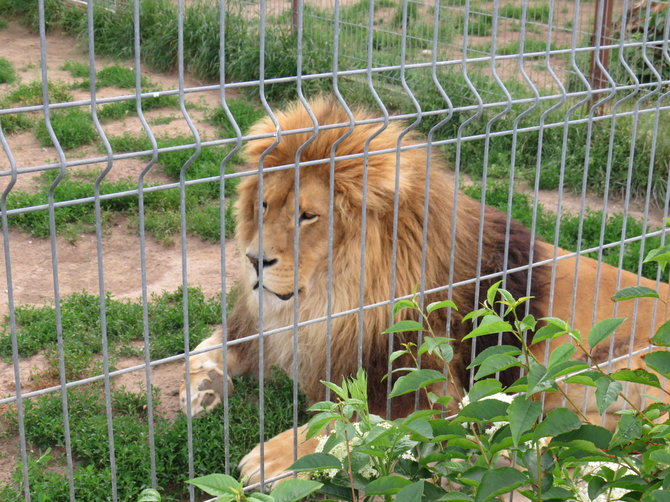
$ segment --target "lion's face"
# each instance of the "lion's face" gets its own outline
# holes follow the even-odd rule
[[[262,293],[268,305],[279,305],[292,301],[295,293],[295,232],[299,240],[297,291],[300,296],[308,294],[311,282],[317,271],[327,261],[328,245],[328,187],[318,172],[301,174],[297,200],[298,219],[297,228],[295,219],[296,191],[294,185],[294,174],[292,170],[265,174],[263,180],[263,198],[259,201],[257,175],[246,179],[240,184],[240,198],[238,202],[238,240],[241,251],[246,257],[245,280],[256,298]],[[261,264],[263,269],[262,292],[259,282]],[[259,232],[259,218],[262,214],[262,232]]]

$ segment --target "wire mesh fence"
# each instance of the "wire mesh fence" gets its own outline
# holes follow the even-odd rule
[[[643,260],[647,251],[665,244],[670,158],[670,18],[667,1],[395,1],[280,2],[135,0],[111,5],[11,0],[0,5],[7,22],[0,25],[0,126],[5,320],[0,338],[0,408],[7,462],[0,462],[2,500],[134,500],[144,487],[160,487],[176,499],[199,499],[188,479],[213,472],[233,473],[244,454],[275,435],[291,429],[279,452],[268,442],[269,455],[293,459],[301,452],[300,427],[306,419],[305,404],[325,395],[318,379],[337,382],[360,366],[377,372],[402,341],[376,336],[393,321],[391,307],[416,292],[422,307],[434,299],[456,299],[466,311],[477,307],[488,286],[498,279],[521,295],[537,296],[536,315],[560,317],[585,331],[604,316],[627,316],[632,322],[602,356],[610,367],[634,367],[649,349],[648,338],[669,317],[659,301],[625,307],[607,303],[621,286],[665,287],[667,275]],[[376,392],[379,414],[392,416],[421,403],[386,399],[394,382],[390,377]],[[446,336],[459,336],[461,314],[451,310],[439,321]],[[262,485],[277,473],[275,468],[246,464],[246,470]],[[463,367],[482,350],[474,344],[455,351]],[[472,386],[474,372],[463,371],[454,394]],[[588,395],[576,398],[590,414]],[[612,427],[606,414],[593,420]]]

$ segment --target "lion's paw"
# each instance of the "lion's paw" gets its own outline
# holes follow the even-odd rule
[[[294,430],[290,429],[281,433],[264,443],[263,466],[265,481],[287,473],[289,468],[294,462]],[[260,482],[261,458],[261,448],[259,444],[245,456],[238,465],[242,479],[245,479],[246,484],[254,484]],[[318,441],[314,440],[305,441],[306,426],[297,429],[298,437],[298,458],[314,452]]]
[[[201,416],[222,403],[223,397],[223,376],[218,369],[211,369],[208,371],[191,372],[189,382],[190,391],[191,411],[192,417],[197,417]],[[187,400],[186,383],[183,382],[180,392],[180,402],[182,410],[186,413],[187,407]],[[232,381],[228,375],[228,390],[231,394],[233,390]]]

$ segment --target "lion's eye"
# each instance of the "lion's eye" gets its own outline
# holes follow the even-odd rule
[[[312,213],[306,212],[302,212],[300,216],[300,222],[308,221],[316,219],[319,216],[317,215]]]
[[[268,206],[266,202],[264,201],[263,201],[262,205],[263,211],[264,216],[267,212]]]

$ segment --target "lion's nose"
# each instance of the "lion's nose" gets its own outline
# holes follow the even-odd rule
[[[258,275],[259,269],[259,262],[258,257],[254,254],[249,251],[246,255],[249,260],[254,268]],[[264,258],[263,261],[263,267],[265,268],[273,265],[277,263],[277,258],[268,260]]]

